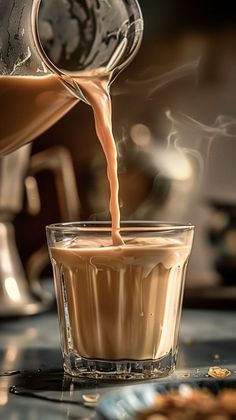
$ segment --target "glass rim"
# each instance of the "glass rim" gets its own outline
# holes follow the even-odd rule
[[[116,230],[122,233],[123,232],[143,232],[148,231],[163,232],[173,230],[192,230],[196,227],[191,223],[184,224],[176,222],[156,221],[150,221],[140,220],[130,221],[120,221],[120,227]],[[74,222],[70,222],[50,224],[46,226],[46,231],[67,232],[65,233],[76,232],[112,232],[112,227],[111,222],[107,221],[78,221]]]

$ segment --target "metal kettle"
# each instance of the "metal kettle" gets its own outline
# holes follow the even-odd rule
[[[0,158],[0,318],[37,314],[50,308],[54,300],[54,296],[44,289],[39,281],[41,270],[50,262],[46,244],[33,253],[28,262],[27,266],[23,267],[15,237],[14,219],[23,209],[25,196],[28,204],[28,213],[35,214],[40,212],[40,199],[37,187],[36,174],[44,170],[51,171],[55,180],[55,187],[58,199],[60,213],[62,220],[74,220],[79,218],[79,199],[72,159],[69,151],[65,147],[59,146],[52,147],[31,156],[31,145],[26,145],[14,152]],[[23,247],[24,237],[23,234],[21,239]]]

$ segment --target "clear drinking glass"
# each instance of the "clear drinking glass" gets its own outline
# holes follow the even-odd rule
[[[190,225],[182,225],[170,223],[144,222],[122,222],[120,232],[125,245],[113,246],[111,236],[111,225],[106,222],[79,222],[75,223],[55,224],[46,227],[49,251],[53,269],[58,309],[62,348],[65,372],[74,376],[101,379],[139,379],[163,377],[173,372],[176,364],[179,328],[185,275],[192,245],[194,227]]]

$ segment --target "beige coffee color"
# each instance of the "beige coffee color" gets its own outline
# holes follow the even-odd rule
[[[126,240],[126,245],[98,247],[98,241],[86,248],[86,239],[82,238],[78,243],[66,246],[62,244],[50,249],[56,285],[62,341],[65,354],[73,353],[84,358],[114,360],[145,360],[161,358],[171,352],[176,347],[181,309],[185,270],[191,246],[184,246],[175,241],[162,238],[152,238],[139,242]],[[84,247],[80,248],[83,242]]]
[[[34,139],[49,128],[56,122],[78,102],[78,99],[72,96],[55,75],[43,75],[41,76],[0,76],[0,105],[1,113],[0,136],[0,154],[6,154],[18,148],[24,144]]]

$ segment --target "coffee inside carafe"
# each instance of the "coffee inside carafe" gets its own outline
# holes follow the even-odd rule
[[[33,140],[55,123],[79,101],[69,93],[55,75],[35,76],[16,76],[0,75],[0,100],[1,118],[2,122],[0,125],[0,154],[8,153]]]

